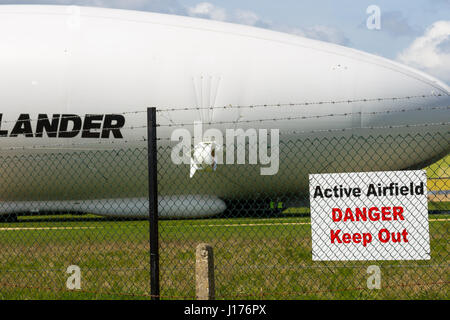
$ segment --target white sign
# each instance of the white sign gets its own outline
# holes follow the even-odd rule
[[[425,170],[416,171],[367,172],[361,173],[315,174],[309,176],[311,212],[312,247],[312,257],[313,261],[362,260],[430,260],[430,245],[428,220],[427,179]]]

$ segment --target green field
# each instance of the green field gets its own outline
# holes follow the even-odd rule
[[[428,178],[450,178],[450,155],[447,155],[447,156],[426,168]]]
[[[311,229],[308,208],[292,208],[284,211],[281,217],[271,218],[198,219],[194,220],[161,220],[159,226],[160,236],[161,299],[195,299],[195,247],[204,241],[214,246],[216,299],[449,299],[450,272],[448,235],[450,223],[450,214],[430,214],[429,219],[431,250],[431,261],[313,262],[311,250]],[[0,299],[150,299],[149,252],[149,224],[145,221],[110,221],[90,215],[76,216],[22,216],[17,223],[0,223]],[[428,188],[433,191],[450,190],[450,155],[426,168],[429,179]],[[71,291],[66,288],[66,281],[69,276],[65,271],[69,265],[78,265],[81,269],[81,291]],[[378,265],[382,270],[381,290],[369,290],[366,283],[368,276],[366,270],[369,265]],[[429,210],[450,211],[448,195],[441,196],[429,202]]]
[[[215,255],[216,293],[217,299],[321,299],[325,298],[342,299],[448,299],[449,272],[448,257],[448,232],[450,215],[430,216],[431,252],[432,259],[428,261],[378,262],[311,262],[310,218],[294,217],[270,219],[217,219],[165,221],[160,221],[161,287],[162,299],[195,299],[195,246],[203,241],[213,245]],[[19,223],[0,224],[0,258],[2,262],[0,292],[0,299],[149,299],[149,234],[147,221],[130,221],[114,222],[102,221],[42,222],[35,218],[23,217]],[[372,264],[380,265],[382,272],[382,290],[368,290],[366,286],[366,268]],[[79,265],[82,273],[81,291],[69,291],[65,285],[68,276],[65,272],[67,267],[72,264]]]

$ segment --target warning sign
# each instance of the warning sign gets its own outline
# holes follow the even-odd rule
[[[427,179],[425,170],[416,171],[400,171],[328,174],[311,174],[309,178],[311,213],[312,247],[312,257],[313,261],[336,260],[430,260],[430,248],[428,218],[427,185]]]

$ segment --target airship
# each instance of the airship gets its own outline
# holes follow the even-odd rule
[[[113,217],[148,217],[147,118],[147,108],[157,108],[159,217],[163,218],[204,217],[217,215],[244,201],[252,206],[260,202],[289,195],[307,195],[309,173],[332,172],[398,170],[423,167],[448,153],[450,147],[449,130],[449,87],[433,77],[393,61],[350,48],[275,31],[228,23],[181,16],[113,9],[69,6],[1,5],[0,10],[0,103],[0,215],[13,215],[23,212],[84,212]],[[216,141],[205,135],[211,128],[216,133],[232,129],[239,134],[268,133],[257,137],[267,142],[267,153],[277,154],[277,165],[273,173],[265,174],[261,171],[272,164],[247,161],[217,161]],[[197,140],[183,145],[191,148],[184,154],[180,145],[183,135],[174,138],[174,130],[184,130],[189,139]],[[192,160],[199,146],[207,148],[209,157],[201,158],[206,165]],[[189,161],[176,162],[173,157],[176,147]],[[226,159],[230,153],[229,148],[221,148]],[[202,134],[196,135],[196,124],[201,126]]]

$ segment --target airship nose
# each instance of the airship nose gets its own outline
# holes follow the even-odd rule
[[[448,85],[424,73],[396,63],[392,62],[381,65],[381,68],[377,68],[377,79],[369,78],[368,81],[373,85],[370,96],[383,97],[366,103],[361,108],[361,126],[368,137],[379,139],[389,153],[391,158],[398,157],[399,168],[408,168],[412,169],[423,168],[446,155],[450,149],[450,141],[449,137],[450,127],[450,91]],[[386,61],[378,61],[377,66]]]
[[[444,132],[448,130],[448,126],[450,122],[450,90],[448,85],[441,81],[429,75],[414,69],[394,63],[389,66],[391,76],[382,87],[378,94],[385,98],[377,102],[377,106],[372,105],[367,112],[363,112],[362,126],[391,127],[416,127],[415,131],[422,132],[426,132],[430,130]]]

